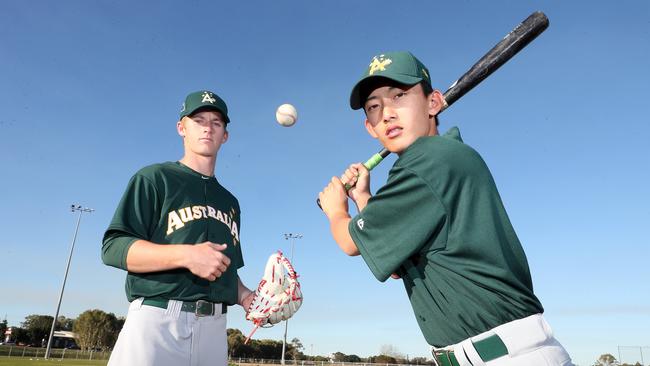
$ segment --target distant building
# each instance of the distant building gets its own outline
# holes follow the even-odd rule
[[[76,333],[69,331],[54,331],[53,337],[52,348],[59,348],[78,349],[77,340],[76,342],[77,337]],[[13,331],[13,327],[8,327],[4,334],[4,344],[11,344],[15,342],[12,338]],[[43,339],[42,346],[47,343],[47,339]]]
[[[77,349],[79,348],[76,341],[77,337],[76,333],[69,331],[54,331],[52,344],[52,348],[60,348]]]

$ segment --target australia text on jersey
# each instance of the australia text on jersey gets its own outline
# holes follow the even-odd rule
[[[195,220],[211,218],[219,221],[228,227],[233,237],[235,243],[239,242],[239,237],[237,223],[233,221],[231,216],[210,206],[205,206],[197,205],[195,206],[187,207],[169,212],[168,217],[168,223],[166,235],[168,235],[185,226],[185,223]]]

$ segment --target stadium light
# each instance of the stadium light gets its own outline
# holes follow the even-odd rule
[[[302,234],[286,233],[284,234],[285,240],[289,240],[291,244],[291,253],[290,260],[293,264],[294,243],[294,239],[300,239],[303,237]],[[285,320],[285,327],[283,340],[281,360],[281,365],[285,365],[285,353],[287,334],[288,324],[288,320],[289,319]]]
[[[78,211],[79,214],[68,258],[63,281],[59,297],[55,315],[53,320],[45,354],[44,358],[48,359],[50,355],[54,332],[56,323],[58,316],[66,282],[76,239],[80,223],[81,217],[84,212],[90,213],[94,211],[94,209],[88,208],[73,204],[71,207],[72,212]]]

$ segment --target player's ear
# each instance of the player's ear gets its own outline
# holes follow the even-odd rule
[[[430,117],[436,116],[442,110],[444,99],[440,91],[439,90],[435,90],[427,96],[428,104],[428,109]]]
[[[181,137],[185,137],[185,127],[183,123],[183,121],[182,119],[177,122],[177,132]]]
[[[228,140],[229,134],[229,133],[226,129],[224,132],[223,140],[222,138],[222,143],[224,143]]]
[[[373,125],[369,122],[368,118],[367,120],[366,118],[364,123],[368,133],[374,138],[377,139],[378,137],[377,133],[374,130]]]

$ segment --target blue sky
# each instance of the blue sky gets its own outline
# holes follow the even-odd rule
[[[477,149],[490,166],[511,219],[527,253],[536,293],[557,336],[580,366],[590,364],[602,353],[618,354],[618,346],[650,346],[649,242],[646,228],[650,219],[650,130],[647,120],[650,110],[650,4],[645,1],[592,2],[528,1],[389,2],[385,1],[259,1],[221,3],[197,0],[181,1],[6,1],[0,14],[0,154],[3,167],[0,250],[1,274],[0,316],[16,326],[29,314],[54,314],[76,219],[68,207],[74,202],[97,210],[83,216],[60,313],[71,318],[93,307],[125,316],[124,272],[100,263],[101,238],[130,176],[144,165],[181,158],[183,148],[174,128],[183,97],[192,90],[212,89],[225,99],[231,111],[230,139],[219,154],[217,178],[239,198],[243,213],[241,235],[246,265],[239,275],[254,288],[269,254],[278,249],[291,251],[283,233],[302,233],[295,245],[294,263],[301,277],[306,302],[289,324],[289,338],[300,338],[307,353],[326,355],[337,351],[364,356],[377,354],[387,344],[409,357],[430,356],[399,281],[377,282],[360,257],[346,257],[331,239],[326,220],[314,202],[320,189],[351,162],[364,161],[381,147],[364,132],[361,112],[348,109],[348,93],[372,55],[389,50],[410,50],[429,67],[434,84],[443,91],[492,46],[534,10],[543,10],[552,24],[534,43],[440,116],[442,131],[458,125],[466,143]],[[293,128],[280,127],[273,118],[276,106],[290,102],[298,108],[299,121]],[[395,157],[389,158],[372,172],[373,191],[381,186]],[[229,312],[229,326],[249,331],[242,310]],[[282,339],[283,326],[256,332],[258,338]]]

